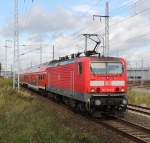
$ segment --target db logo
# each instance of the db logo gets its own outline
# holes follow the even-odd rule
[[[111,86],[111,81],[105,81],[105,86]]]

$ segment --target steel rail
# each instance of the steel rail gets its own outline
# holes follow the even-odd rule
[[[150,108],[149,107],[145,107],[133,104],[127,104],[130,106],[139,108],[143,109],[148,110],[150,111]]]
[[[128,104],[128,108],[127,106],[128,110],[130,110],[138,113],[142,113],[142,114],[150,116],[150,108],[137,105]]]
[[[150,116],[150,113],[148,112],[143,111],[141,110],[135,109],[128,107],[128,110],[134,111],[140,113]]]
[[[107,128],[108,128],[129,139],[130,139],[138,143],[150,143],[150,129],[144,127],[130,122],[123,119],[122,119],[115,117],[114,116],[113,120],[107,120],[101,121],[97,119],[96,118],[95,122],[100,124]]]
[[[145,127],[141,125],[136,124],[121,118],[115,117],[114,118],[123,123],[129,125],[138,129],[149,134],[150,134],[150,129]]]

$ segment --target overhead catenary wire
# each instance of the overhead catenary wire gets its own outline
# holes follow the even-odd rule
[[[76,32],[75,32],[75,36],[87,28],[86,27],[83,27],[83,29],[82,28]],[[120,22],[113,23],[114,26],[116,25],[116,23],[118,23],[119,24],[121,21]],[[126,19],[124,20],[125,23]],[[111,27],[112,25],[110,24]],[[127,18],[128,19],[128,17]],[[87,15],[87,14],[86,14]],[[123,22],[123,21],[122,21]],[[77,37],[78,38],[78,37]]]
[[[28,13],[29,9],[30,11],[30,3],[29,2],[31,1],[27,0],[21,0],[20,3],[21,7],[20,5],[21,9],[20,7],[20,21],[21,19],[20,23],[20,27],[21,25],[23,29],[26,23],[26,19],[25,14]]]
[[[147,8],[129,17],[118,22],[116,22],[112,24],[110,24],[111,28],[113,27],[111,26],[115,26],[122,23],[123,22],[125,22],[132,18],[134,18],[136,16],[141,14],[150,10],[150,8]],[[145,34],[141,35],[141,37],[144,37],[150,35],[148,34]],[[140,37],[140,36],[139,35],[139,37]],[[135,36],[135,38],[136,38],[136,37]]]
[[[87,27],[80,28],[78,31],[75,31],[73,34],[70,35],[71,36],[74,37],[75,40],[77,39],[80,38],[76,35],[87,29]],[[115,25],[116,23],[110,24],[111,27],[114,24]],[[140,0],[134,1],[134,3],[133,4],[135,4],[135,2],[139,1]],[[131,5],[130,6],[131,6]],[[118,23],[118,22],[117,22]]]
[[[83,27],[71,35],[72,36],[74,37],[74,34],[78,39],[77,34],[86,29],[86,27]],[[81,16],[84,17],[89,14],[87,13],[86,13]],[[95,5],[94,3],[95,6],[98,5],[99,1],[96,1]],[[91,9],[89,11],[93,8],[91,6]],[[137,0],[137,1],[138,1],[139,0]],[[102,2],[102,1],[101,0],[101,2]]]
[[[138,12],[135,14],[128,17],[125,17],[125,19],[115,22],[111,24],[110,23],[110,27],[115,26],[122,23],[123,22],[128,21],[128,20],[137,16],[141,14],[150,10],[150,6],[149,8],[144,9],[139,12]],[[80,30],[76,32],[81,32],[81,30],[85,30],[84,29],[80,29]],[[138,2],[140,0],[135,1]],[[75,32],[74,34],[76,34]],[[135,4],[135,3],[134,2],[134,4]],[[111,17],[111,19],[112,19],[112,18]]]
[[[134,0],[132,1],[131,1],[125,4],[118,7],[113,7],[115,8],[110,9],[110,13],[116,11],[116,9],[119,13],[120,11],[118,10],[121,10],[125,8],[129,8],[128,9],[133,6],[138,2],[142,0]]]
[[[28,20],[30,16],[29,15],[31,14],[29,10],[28,14],[27,19],[25,18],[23,23],[27,23],[26,24],[28,23]],[[94,4],[95,7],[99,2],[101,0],[96,0]],[[86,13],[85,13],[80,17],[83,17],[88,14]],[[89,10],[90,12],[92,10],[92,6]],[[25,14],[22,15],[25,16]],[[82,28],[85,29],[85,27]],[[24,1],[25,2],[28,0]],[[30,11],[32,8],[31,6],[31,8]],[[23,18],[22,17],[22,19],[23,19]],[[25,24],[23,24],[23,25],[24,25]]]
[[[147,8],[135,14],[125,18],[125,19],[119,21],[114,23],[110,24],[110,26],[115,26],[122,23],[123,22],[125,22],[132,18],[133,18],[141,14],[150,10],[150,6],[149,8]]]
[[[74,32],[72,32],[74,33],[69,36],[74,36],[72,37],[77,36],[77,34],[78,34],[82,31],[86,29],[87,27],[84,26],[82,27],[76,31]],[[88,13],[87,13],[83,15],[81,16],[83,17],[88,16]],[[99,2],[97,0],[97,3],[95,3],[95,6],[97,6]],[[119,7],[121,8],[125,7],[123,6]],[[136,2],[139,1],[139,0],[136,1]],[[135,5],[135,1],[134,3]],[[101,0],[101,2],[102,2],[102,1]],[[130,6],[131,6],[131,5],[130,4]],[[92,8],[91,7],[91,9],[92,9]],[[110,12],[111,14],[111,11]],[[111,20],[111,17],[110,18]]]

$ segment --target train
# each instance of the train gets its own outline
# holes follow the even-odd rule
[[[20,75],[20,83],[22,86],[30,88],[47,95],[51,93],[55,93],[50,95],[56,99],[64,102],[74,108],[75,110],[83,112],[87,112],[91,114],[99,113],[100,114],[106,113],[119,114],[124,114],[127,109],[128,100],[127,91],[128,88],[127,83],[127,78],[126,63],[125,59],[116,57],[106,57],[99,55],[86,55],[82,56],[79,54],[74,54],[70,57],[66,56],[58,60],[54,60],[39,66],[33,67],[23,71]]]

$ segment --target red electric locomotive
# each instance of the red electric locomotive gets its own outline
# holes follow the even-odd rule
[[[82,111],[87,111],[91,113],[101,112],[122,113],[126,111],[128,102],[127,95],[127,81],[126,64],[125,60],[121,58],[100,56],[100,54],[94,55],[98,53],[94,50],[95,51],[87,51],[84,56],[80,56],[80,54],[72,55],[70,59],[67,55],[67,57],[61,58],[59,60],[53,61],[42,66],[31,69],[21,74],[21,84],[42,92],[50,92],[55,93],[55,97],[62,100],[76,109]]]
[[[120,58],[108,57],[79,57],[77,58],[59,62],[50,63],[48,69],[47,68],[48,80],[47,91],[59,94],[66,98],[68,102],[80,110],[83,111],[87,110],[91,112],[99,111],[106,112],[108,111],[113,112],[122,112],[126,111],[127,105],[127,83],[126,68],[126,64],[124,60]]]

